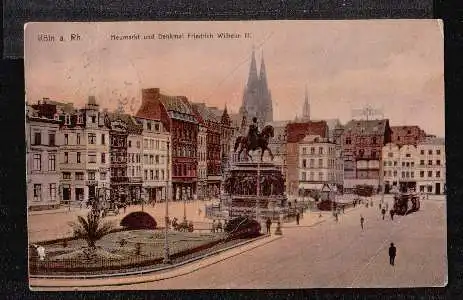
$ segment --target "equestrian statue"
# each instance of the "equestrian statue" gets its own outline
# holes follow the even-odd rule
[[[272,160],[274,157],[272,152],[268,146],[269,142],[269,139],[274,137],[274,129],[271,125],[267,125],[263,128],[260,134],[258,130],[257,119],[255,116],[252,120],[253,122],[249,127],[248,136],[238,136],[235,141],[234,150],[235,154],[239,147],[238,158],[240,160],[240,155],[244,149],[246,154],[252,161],[252,158],[248,151],[254,151],[261,148],[261,162],[263,159],[263,153],[267,150]]]

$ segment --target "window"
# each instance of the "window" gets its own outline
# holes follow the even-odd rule
[[[428,160],[428,165],[432,165],[432,160]]]
[[[397,166],[398,164],[398,162],[396,161],[394,161],[394,166]]]
[[[132,142],[130,139],[128,142],[128,147],[131,148],[132,146]]]
[[[371,158],[372,156],[372,158],[376,158],[377,155],[376,150],[372,150]]]
[[[306,155],[307,153],[307,149],[308,148],[304,147],[303,147],[302,151],[303,149],[303,154]]]
[[[63,172],[63,179],[67,180],[71,179],[71,173],[69,172]]]
[[[150,157],[149,164],[153,164],[153,159],[154,159],[153,155],[150,155]]]
[[[79,152],[77,152],[77,163],[81,163],[81,153]]]
[[[400,177],[405,178],[405,172],[403,170],[401,173],[402,176]]]
[[[409,178],[410,175],[408,171],[406,173],[406,178]]]
[[[71,121],[70,123],[70,116],[71,115],[67,114],[65,116],[65,125],[70,125]]]
[[[34,135],[34,145],[41,145],[41,132],[35,132]]]
[[[323,148],[321,147],[319,147],[319,153],[320,155],[323,154]]]
[[[95,172],[88,172],[88,180],[95,180]]]
[[[440,155],[441,153],[440,149],[437,149],[436,152],[437,155]]]
[[[397,171],[395,169],[393,172],[393,176],[396,177],[397,175]]]
[[[33,170],[38,171],[42,170],[41,169],[41,154],[34,154],[33,157]]]
[[[144,139],[144,148],[147,149],[148,147],[148,139]]]
[[[310,159],[310,167],[313,168],[314,166],[314,159]]]
[[[406,162],[406,167],[410,167],[410,163],[408,162]]]
[[[50,200],[55,200],[56,198],[56,185],[55,183],[51,183],[50,185],[49,183],[49,194]]]
[[[78,133],[77,132],[76,143],[78,145],[82,144],[81,143],[81,135]]]
[[[36,201],[40,201],[42,200],[41,185],[42,184],[34,184],[34,200]]]
[[[428,150],[428,155],[432,155],[433,151],[432,153],[432,150]]]
[[[96,163],[96,154],[89,154],[88,157],[88,162],[91,163]]]
[[[384,161],[384,166],[387,166],[388,164],[388,162],[386,161]]]
[[[306,159],[303,159],[302,163],[302,167],[305,168],[307,167],[307,163]]]
[[[302,181],[306,181],[306,172],[301,172],[301,179]]]
[[[154,178],[154,174],[153,170],[150,170],[150,180],[153,180]]]
[[[155,158],[155,163],[158,164],[159,164],[159,155],[156,155]]]
[[[160,129],[160,127],[158,123],[155,123],[155,131],[159,131]]]
[[[148,180],[148,171],[146,170],[144,170],[144,179],[147,180]]]
[[[161,170],[161,180],[164,180],[165,175],[165,171],[163,170]]]
[[[406,157],[411,157],[411,154],[410,153],[406,153]]]
[[[350,137],[347,137],[345,141],[346,144],[349,145],[352,143],[352,142]]]
[[[422,149],[420,152],[421,155],[424,155],[425,153],[424,149],[423,151]],[[424,187],[423,186],[423,188],[424,188]]]
[[[436,171],[436,178],[440,178],[440,171]]]
[[[406,163],[404,162],[402,162],[402,166],[404,167]]]
[[[54,154],[49,154],[48,159],[48,171],[55,171],[56,169],[56,155]]]
[[[151,122],[147,122],[147,129],[150,130],[152,129]]]
[[[132,177],[136,176],[135,175],[135,170],[133,166],[132,168]]]
[[[310,172],[310,181],[313,181],[314,179],[314,172]]]
[[[136,146],[138,149],[142,146],[141,145],[140,141],[137,141]]]
[[[48,143],[49,141],[49,146],[55,146],[55,133],[53,132],[54,133],[49,133],[49,138]]]
[[[156,140],[155,146],[157,150],[158,148],[159,150],[159,140]]]
[[[420,177],[423,178],[424,178],[424,174],[425,172],[424,171],[420,171]]]
[[[102,134],[101,137],[101,144],[104,145],[106,144],[105,138],[105,134]]]
[[[89,133],[88,136],[88,143],[91,144],[95,144],[96,136],[97,135],[93,133]]]
[[[412,179],[413,177],[414,179],[414,172],[413,171],[410,173]]]
[[[151,139],[150,142],[150,149],[154,149],[154,140]]]
[[[68,152],[64,152],[64,161],[66,164],[69,163],[69,156]]]
[[[312,155],[315,154],[315,148],[313,147],[311,147],[310,152]]]
[[[436,165],[441,165],[441,161],[440,160],[436,160]]]
[[[427,186],[427,191],[428,193],[432,193],[432,186]]]
[[[319,180],[322,181],[324,180],[324,174],[321,172],[319,172]]]
[[[80,172],[76,172],[75,175],[75,180],[84,180],[84,173]]]
[[[106,163],[106,158],[105,153],[101,153],[101,163]]]
[[[420,165],[424,166],[422,165],[424,165],[424,160],[420,160]]]
[[[320,159],[319,158],[318,163],[319,168],[322,168],[323,166],[323,161],[324,160]]]
[[[101,172],[100,175],[100,180],[106,180],[106,172]]]
[[[64,144],[67,145],[69,144],[69,138],[68,134],[64,134]]]
[[[375,144],[377,143],[377,138],[375,137],[372,138],[372,143]]]
[[[78,117],[77,123],[79,124],[83,124],[83,117],[84,116],[80,115]]]
[[[411,162],[411,167],[414,167],[414,162]]]
[[[387,176],[387,171],[384,171],[384,176]]]
[[[425,192],[425,186],[420,186],[420,192]]]
[[[155,172],[155,179],[158,180],[159,180],[159,170],[156,169]]]
[[[432,171],[428,171],[428,177],[432,177]]]
[[[91,116],[92,123],[96,123],[96,116]]]

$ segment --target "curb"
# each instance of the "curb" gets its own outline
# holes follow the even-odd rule
[[[282,226],[282,229],[287,228],[307,228],[314,227],[318,225],[327,221],[325,218],[324,220],[318,221],[310,225],[294,225],[286,226]]]
[[[138,271],[105,275],[69,276],[63,275],[59,276],[30,276],[30,279],[55,279],[68,280],[105,279],[115,279],[117,283],[110,283],[75,285],[69,285],[65,284],[61,285],[35,285],[30,283],[30,288],[68,288],[88,287],[111,286],[116,286],[158,281],[177,277],[192,273],[206,267],[217,263],[267,244],[281,238],[282,236],[271,235],[269,240],[265,241],[265,239],[269,237],[269,236],[265,235],[255,240],[247,241],[210,253],[187,260],[174,265],[159,268],[142,270]],[[196,261],[209,258],[212,259],[219,258],[198,266],[190,270],[185,267],[186,270],[180,270],[176,268],[189,264],[190,264]],[[147,273],[155,273],[150,275],[160,277],[158,278],[149,278],[144,279],[138,278],[134,278],[127,282],[121,282],[119,277],[124,276],[142,275]],[[237,248],[251,244],[249,248],[238,252],[231,255],[220,258],[216,256],[223,252]],[[174,274],[169,274],[169,272],[158,274],[157,273],[164,270],[172,271]],[[264,241],[262,244],[257,242]],[[256,243],[255,246],[251,243]]]

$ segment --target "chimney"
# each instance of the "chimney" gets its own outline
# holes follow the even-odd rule
[[[160,93],[160,89],[158,88],[149,88],[147,89],[142,89],[142,106],[154,103],[158,98],[159,100]]]

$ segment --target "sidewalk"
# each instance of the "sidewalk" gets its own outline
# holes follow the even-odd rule
[[[149,273],[143,275],[139,273],[135,275],[101,278],[87,279],[58,279],[36,278],[30,278],[30,288],[35,291],[46,290],[53,290],[53,288],[69,288],[77,291],[79,287],[84,288],[98,287],[104,286],[125,285],[163,280],[185,275],[196,271],[219,262],[238,255],[269,243],[281,238],[283,236],[272,235],[266,236],[255,241],[249,242],[243,245],[237,246],[219,253],[198,258],[194,261],[172,266],[169,270]]]

